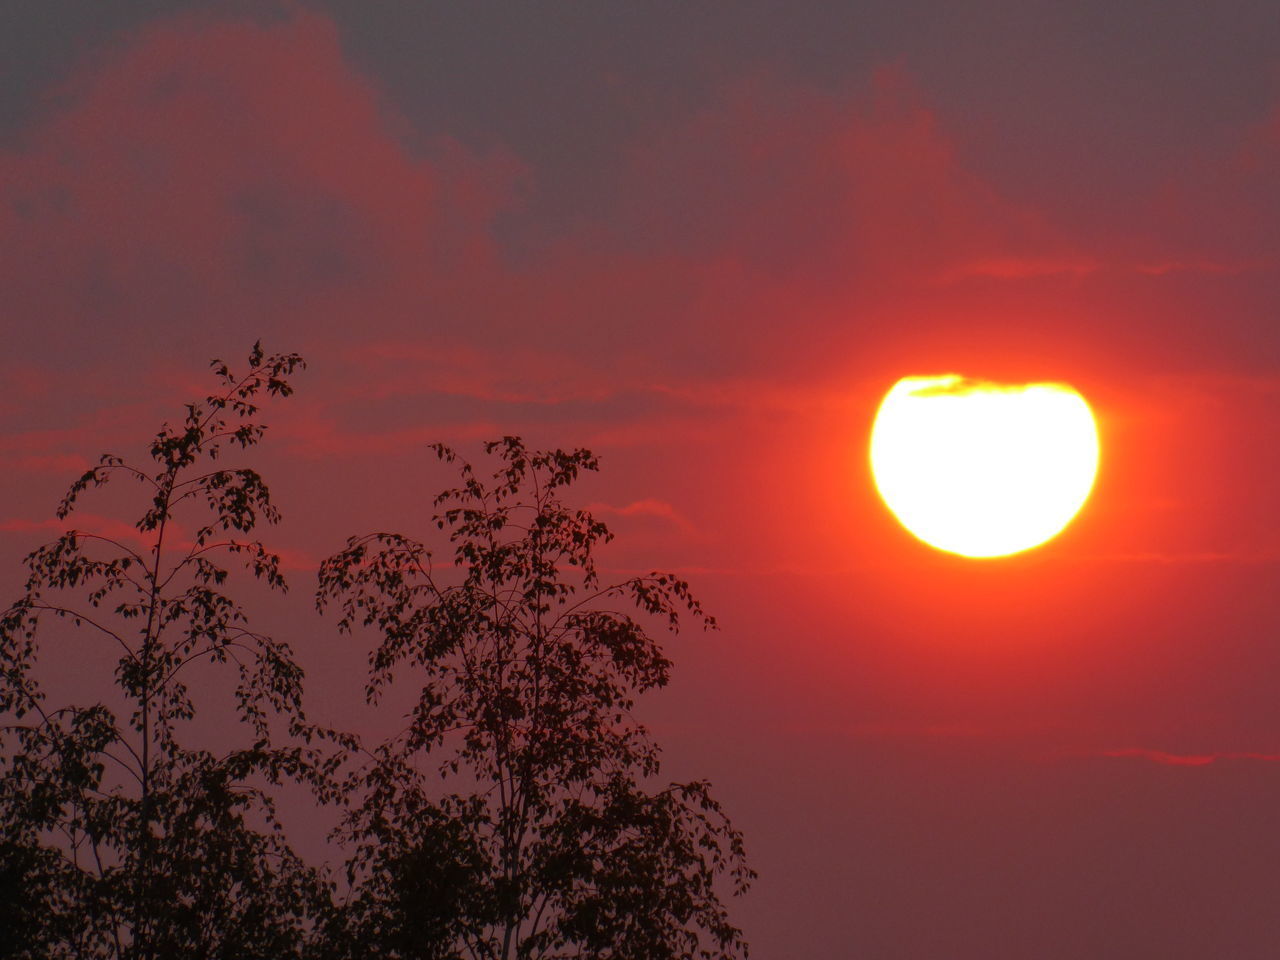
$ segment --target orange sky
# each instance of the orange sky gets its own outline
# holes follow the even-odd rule
[[[1280,841],[1270,822],[1280,793],[1276,565],[1280,558],[1280,334],[1276,333],[1280,142],[1276,20],[1266,4],[1080,5],[877,3],[839,14],[820,4],[710,11],[657,4],[651,11],[378,10],[333,0],[252,18],[218,8],[154,18],[140,2],[97,14],[70,1],[23,13],[8,43],[13,80],[0,99],[0,427],[2,584],[18,589],[20,555],[48,534],[56,495],[99,451],[139,452],[160,419],[204,389],[207,359],[241,354],[254,339],[309,357],[297,398],[275,411],[262,467],[288,517],[279,534],[296,583],[287,605],[263,613],[302,653],[318,715],[346,716],[361,652],[309,617],[310,568],[348,534],[380,527],[425,532],[429,493],[448,481],[424,445],[521,433],[537,444],[593,447],[605,466],[581,494],[619,533],[610,566],[683,569],[723,630],[671,641],[677,680],[648,704],[674,776],[709,776],[746,835],[762,879],[738,914],[759,957],[1272,958],[1280,948]],[[953,370],[978,378],[1068,381],[1094,405],[1103,441],[1098,487],[1076,522],[1043,550],[982,564],[932,552],[903,532],[878,502],[866,466],[866,440],[879,398],[901,376]]]

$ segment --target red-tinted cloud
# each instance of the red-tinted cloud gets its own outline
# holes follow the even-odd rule
[[[1280,754],[1248,752],[1223,752],[1203,754],[1185,754],[1173,753],[1157,750],[1132,748],[1104,751],[1102,755],[1107,757],[1144,759],[1161,765],[1176,766],[1199,767],[1211,765],[1219,761],[1240,760],[1271,762],[1280,762]]]
[[[334,26],[323,16],[297,12],[279,21],[178,18],[147,27],[77,75],[16,150],[0,155],[0,272],[8,325],[54,341],[73,356],[85,341],[108,350],[150,348],[157,343],[237,341],[263,330],[278,330],[296,340],[347,327],[423,305],[436,289],[492,255],[484,225],[506,195],[517,168],[502,158],[483,163],[444,138],[410,144],[411,133],[344,58]]]
[[[631,152],[632,171],[622,228],[630,244],[734,259],[772,275],[789,271],[810,278],[827,269],[883,281],[889,275],[920,280],[953,261],[1061,253],[1065,245],[1035,212],[1010,203],[962,166],[926,97],[900,68],[878,70],[866,92],[842,98],[764,76],[730,85],[705,109]]]

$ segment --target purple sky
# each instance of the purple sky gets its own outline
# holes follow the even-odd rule
[[[262,613],[308,666],[312,714],[375,731],[392,720],[357,706],[363,649],[311,614],[313,564],[352,533],[386,527],[425,535],[432,493],[449,480],[424,445],[519,433],[541,445],[593,447],[605,466],[580,492],[618,531],[609,566],[684,570],[723,630],[671,641],[677,679],[646,705],[674,778],[709,777],[746,837],[761,880],[736,910],[758,960],[822,957],[982,960],[1269,960],[1280,954],[1280,742],[1277,470],[1280,466],[1280,19],[1271,3],[1052,3],[424,4],[183,5],[44,1],[12,3],[0,20],[0,506],[0,586],[17,593],[22,554],[49,535],[58,494],[101,451],[139,453],[160,421],[206,389],[209,357],[239,358],[255,338],[310,359],[296,398],[275,410],[261,465],[281,504],[294,592]],[[1104,464],[1094,499],[1062,538],[1025,556],[981,565],[928,551],[900,530],[876,500],[865,466],[866,436],[880,395],[901,376],[954,370],[978,377],[1067,380],[1089,397],[1101,420]]]

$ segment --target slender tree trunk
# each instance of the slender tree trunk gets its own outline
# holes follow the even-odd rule
[[[150,591],[147,622],[143,636],[142,655],[142,686],[140,716],[142,741],[141,748],[141,786],[139,836],[139,869],[134,894],[134,946],[139,960],[152,960],[155,954],[149,913],[152,905],[153,878],[151,825],[154,815],[151,751],[152,658],[159,628],[161,555],[174,479],[174,470],[171,466],[162,489],[160,504],[162,511],[153,552],[153,567],[148,573]]]

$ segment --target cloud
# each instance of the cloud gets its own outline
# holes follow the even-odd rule
[[[1140,263],[1135,269],[1140,273],[1151,276],[1165,276],[1173,274],[1196,274],[1208,276],[1236,276],[1244,273],[1267,270],[1274,267],[1274,261],[1266,259],[1257,259],[1232,262],[1225,262],[1206,259],[1197,260],[1170,260]]]
[[[598,512],[622,516],[649,516],[675,520],[679,514],[668,502],[651,498],[647,498],[619,507],[615,507],[605,504],[593,504],[590,508]]]
[[[1150,247],[1164,253],[1149,260],[1149,266],[1164,275],[1190,272],[1212,276],[1230,276],[1248,273],[1273,273],[1280,262],[1280,246],[1273,228],[1280,211],[1280,133],[1280,106],[1273,106],[1268,114],[1244,129],[1230,132],[1217,142],[1202,145],[1196,160],[1185,174],[1162,183],[1152,194],[1143,223]]]
[[[970,278],[983,278],[1001,280],[1014,280],[1058,276],[1062,275],[1080,277],[1097,271],[1102,264],[1095,258],[1013,257],[995,257],[960,264],[944,270],[938,278],[939,283],[953,283]]]
[[[298,10],[278,21],[176,17],[149,25],[80,71],[17,148],[0,154],[0,274],[11,326],[74,357],[80,340],[110,356],[201,339],[206,343],[249,342],[265,328],[297,334],[342,330],[375,313],[421,314],[431,290],[487,261],[493,254],[486,224],[509,197],[520,167],[504,155],[480,159],[446,137],[422,138],[419,156],[408,148],[409,130],[344,58],[336,30],[326,17]]]
[[[837,275],[861,284],[968,270],[1011,276],[1089,269],[1089,261],[1076,255],[1037,213],[1007,200],[963,167],[936,112],[905,69],[887,66],[874,73],[867,88],[859,94],[838,96],[791,84],[775,76],[757,75],[728,83],[705,109],[630,150],[627,193],[614,240],[633,249],[663,249],[711,259],[724,258],[770,275]]]
[[[600,502],[594,502],[588,505],[587,510],[600,515],[634,518],[651,518],[665,521],[683,530],[691,530],[692,526],[685,516],[667,501],[655,498],[643,498],[618,507]]]
[[[991,738],[997,735],[989,727],[963,722],[866,721],[840,725],[788,724],[785,729],[791,733],[806,735],[820,734],[837,736],[860,740],[885,741],[912,740],[971,740]]]
[[[1135,264],[1152,279],[1232,270],[1251,261],[1166,246],[1126,260],[1069,235],[1045,212],[1005,195],[958,154],[950,123],[903,66],[875,70],[863,87],[833,92],[756,70],[728,80],[702,102],[673,107],[666,127],[618,145],[613,198],[514,262],[494,233],[497,217],[516,208],[536,173],[503,148],[480,153],[437,130],[417,130],[345,56],[335,23],[317,12],[293,8],[279,18],[185,16],[163,19],[131,34],[77,73],[15,147],[0,156],[0,278],[19,349],[77,362],[150,353],[201,355],[269,333],[272,343],[303,346],[386,399],[438,392],[504,405],[598,399],[620,382],[681,388],[755,373],[777,387],[844,364],[883,362],[885,344],[909,340],[942,351],[991,341],[1056,357],[1064,341],[1119,337],[1109,317],[1051,326],[1056,313],[1088,314],[1058,295],[1048,304],[1039,285],[1099,282],[1113,263]],[[1243,166],[1270,163],[1273,117]],[[348,348],[369,339],[381,346],[356,357]]]
[[[4,520],[0,520],[0,530],[8,532],[21,532],[54,531],[60,534],[65,531],[66,526],[62,521],[54,520],[33,521],[25,518],[11,518]]]
[[[473,344],[423,341],[404,337],[372,341],[352,347],[347,356],[363,376],[351,386],[352,392],[378,399],[417,397],[433,394],[450,395],[503,404],[535,404],[554,405],[578,401],[603,401],[630,386],[594,368],[546,348],[518,347],[496,351]]]
[[[48,531],[60,536],[64,533],[78,531],[95,537],[106,538],[124,544],[131,544],[142,553],[155,547],[155,536],[151,533],[142,533],[132,524],[113,518],[77,510],[73,515],[65,520],[51,519],[35,521],[24,518],[11,518],[0,522],[0,530],[8,532],[31,532]],[[189,547],[191,543],[189,536],[184,534],[175,523],[170,528],[173,533],[173,545],[180,547]]]
[[[86,470],[91,464],[86,457],[76,454],[31,454],[14,458],[0,458],[0,470],[4,471],[40,475],[55,475],[69,478]]]
[[[492,420],[449,420],[433,418],[402,426],[379,424],[364,425],[310,407],[281,412],[275,439],[284,446],[286,453],[313,459],[322,459],[331,457],[354,458],[410,452],[425,453],[427,445],[440,441],[487,440],[502,435],[502,428]]]
[[[1143,759],[1161,765],[1195,767],[1208,766],[1220,761],[1240,760],[1266,762],[1280,762],[1280,754],[1275,754],[1252,752],[1219,752],[1204,754],[1181,754],[1149,749],[1131,748],[1125,749],[1102,751],[1101,756],[1126,759]]]
[[[1090,564],[1107,563],[1157,565],[1165,566],[1234,564],[1267,565],[1280,561],[1280,550],[1261,551],[1251,550],[1234,551],[1168,552],[1151,551],[1097,555],[1080,555],[1075,562]]]

